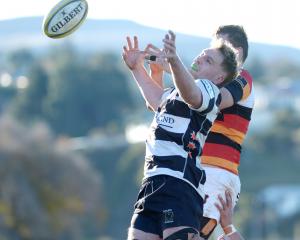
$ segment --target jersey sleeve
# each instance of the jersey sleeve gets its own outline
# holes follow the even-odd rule
[[[200,80],[197,80],[196,83],[197,86],[200,90],[202,94],[202,104],[198,109],[190,108],[193,110],[197,111],[202,114],[206,114],[217,108],[219,104],[221,99],[219,90],[213,83],[208,80],[204,79]]]
[[[225,86],[224,87],[229,91],[233,98],[234,102],[235,103],[236,103],[247,98],[250,94],[252,89],[252,78],[249,73],[244,70],[243,70],[236,78]]]

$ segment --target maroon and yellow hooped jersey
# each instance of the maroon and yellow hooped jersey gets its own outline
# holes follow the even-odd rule
[[[240,163],[241,146],[245,138],[248,128],[254,104],[254,95],[252,79],[251,75],[246,70],[242,70],[237,78],[231,82],[225,87],[229,90],[233,97],[234,101],[234,105],[228,108],[221,110],[211,129],[210,133],[209,133],[204,146],[201,158],[201,163],[210,165],[222,168],[232,172],[238,175],[238,167]]]

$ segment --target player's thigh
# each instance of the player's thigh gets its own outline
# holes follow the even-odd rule
[[[165,203],[161,201],[161,196],[163,191],[166,184],[166,177],[162,176],[154,176],[156,177],[149,178],[144,181],[143,182],[141,189],[139,193],[137,201],[135,204],[135,208],[134,213],[132,217],[130,225],[130,229],[135,229],[140,231],[137,232],[145,233],[149,233],[151,237],[153,235],[160,236],[162,239],[161,213]]]
[[[164,238],[162,239],[167,240],[202,240],[202,238],[200,236],[198,231],[193,228],[185,226],[179,226],[181,227],[176,227],[165,229],[163,233]]]
[[[141,230],[136,229],[131,227],[128,232],[128,236],[127,240],[162,240],[162,238],[158,235],[152,233],[148,233]]]
[[[240,192],[240,181],[238,176],[232,173],[222,169],[214,168],[205,169],[207,177],[207,180],[204,186],[205,197],[204,204],[203,215],[208,218],[214,219],[218,222],[220,218],[220,214],[218,210],[214,204],[219,202],[218,196],[220,195],[225,200],[225,190],[230,191],[232,196],[232,203],[234,207],[237,203]]]

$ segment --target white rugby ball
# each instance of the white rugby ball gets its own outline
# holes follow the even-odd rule
[[[44,19],[43,24],[43,30],[46,35],[51,38],[62,38],[69,35],[77,29],[83,23],[86,18],[88,11],[88,5],[86,0],[62,0],[55,5]]]

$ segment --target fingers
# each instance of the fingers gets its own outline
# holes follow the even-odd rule
[[[137,36],[134,36],[133,41],[133,45],[132,47],[132,42],[129,36],[127,36],[126,39],[128,47],[128,50],[136,49],[135,50],[139,48],[138,44],[138,40]]]
[[[172,31],[168,31],[168,34],[166,34],[164,40],[163,38],[164,48],[168,56],[168,53],[174,54],[176,51],[175,41],[176,37],[174,33]]]
[[[122,53],[122,59],[125,60],[126,56],[126,54],[124,53]]]
[[[218,198],[221,204],[223,209],[225,209],[227,205],[227,204],[224,199],[223,199],[221,195],[218,195]]]
[[[168,42],[164,40],[164,46],[166,57],[170,56],[169,55],[170,52],[171,54],[171,55],[176,52],[176,48],[173,43]]]
[[[144,50],[146,52],[151,51],[149,49],[151,48],[151,44],[148,44]]]
[[[152,44],[148,44],[149,48],[150,48],[158,52],[162,52],[160,51],[162,50]]]
[[[174,41],[175,41],[176,37],[176,36],[173,31],[169,30],[168,32],[171,37],[171,40]]]
[[[162,54],[163,53],[159,53],[155,51],[150,50],[146,48],[144,52],[148,55],[161,56]]]
[[[170,30],[169,30],[167,35],[166,33],[164,40],[162,41],[171,43],[173,42],[175,45],[176,36],[174,32]]]
[[[144,51],[148,54],[150,55],[161,56],[163,55],[163,51],[155,46],[151,44],[148,44]]]
[[[225,196],[227,207],[231,209],[232,207],[232,197],[230,191],[226,190],[225,192]]]
[[[138,44],[138,40],[137,36],[134,36],[134,49],[138,49],[139,48]]]
[[[126,38],[128,47],[129,51],[130,50],[132,49],[132,45],[130,37],[127,36]]]
[[[217,203],[214,204],[219,211],[219,212],[223,211],[223,208]]]

